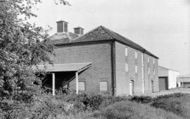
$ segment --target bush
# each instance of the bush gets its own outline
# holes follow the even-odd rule
[[[13,100],[19,101],[20,102],[31,103],[32,102],[34,97],[34,93],[29,91],[23,91],[18,93],[17,93],[13,95]]]
[[[127,98],[125,97],[121,97],[107,96],[101,95],[85,94],[81,94],[77,95],[70,95],[65,97],[64,99],[66,102],[73,103],[76,108],[81,111],[91,111],[98,110],[116,102],[122,101],[123,100],[127,100]]]
[[[168,112],[166,112],[160,109],[156,109],[147,105],[139,104],[134,102],[126,101],[120,101],[122,102],[117,102],[105,108],[100,111],[99,110],[99,114],[97,113],[94,114],[94,117],[101,117],[107,119],[183,119],[172,113]]]
[[[0,115],[1,119],[15,119],[19,118],[20,119],[28,117],[30,113],[28,106],[26,103],[21,103],[17,101],[7,100],[2,100],[1,102],[0,100],[0,104],[1,114]]]
[[[177,93],[177,94],[166,95],[164,96],[160,96],[154,99],[154,100],[151,105],[152,106],[158,108],[165,109],[163,110],[169,111],[181,116],[186,118],[190,118],[190,95],[181,94]]]
[[[33,101],[31,103],[19,102],[15,100],[4,100],[0,102],[0,109],[2,110],[3,114],[1,115],[1,119],[26,119],[24,118],[33,119],[47,119],[56,118],[58,114],[59,115],[66,115],[72,112],[73,110],[73,105],[63,101],[64,100],[57,99],[50,95],[44,95],[36,97],[35,97]]]
[[[80,94],[78,95],[74,95],[66,98],[67,103],[68,102],[71,102],[75,104],[73,105],[79,109],[83,109],[83,111],[90,110],[88,111],[98,110],[100,105],[103,101],[103,99],[104,101],[103,96],[99,95],[92,95],[84,94]]]
[[[132,97],[128,100],[133,101],[139,103],[146,103],[144,104],[152,102],[153,99],[151,97],[147,96],[134,96]]]

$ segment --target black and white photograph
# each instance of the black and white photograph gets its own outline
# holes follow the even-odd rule
[[[0,119],[190,119],[190,0],[0,0]]]

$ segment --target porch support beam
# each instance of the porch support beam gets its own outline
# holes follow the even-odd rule
[[[52,95],[55,96],[55,73],[52,73]]]
[[[76,83],[76,93],[77,95],[79,91],[78,86],[79,81],[78,80],[78,72],[75,73]]]

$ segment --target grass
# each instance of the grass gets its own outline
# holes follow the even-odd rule
[[[185,118],[190,119],[190,95],[188,94],[181,94],[177,93],[175,94],[160,96],[154,99],[154,100],[151,105],[152,106],[156,108],[158,108],[162,109],[166,111],[172,112],[176,114]]]
[[[129,101],[120,101],[122,102],[117,102],[111,105],[110,105],[104,109],[100,111],[99,112],[94,114],[95,117],[101,117],[103,119],[183,119],[183,118],[174,114],[170,112],[166,112],[166,111],[160,109],[156,109],[148,105],[141,104]]]
[[[23,118],[32,119],[181,119],[185,118],[190,119],[190,95],[186,94],[176,94],[161,96],[154,98],[138,96],[130,98],[128,97],[115,97],[111,96],[93,95],[82,94],[80,95],[60,96],[62,95],[55,96],[44,94],[45,95],[40,95],[34,98],[34,100],[30,103],[14,101],[15,100],[9,101],[0,101],[0,119],[19,119]]]

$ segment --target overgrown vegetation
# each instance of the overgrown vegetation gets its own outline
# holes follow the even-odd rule
[[[154,100],[151,104],[151,106],[158,108],[163,109],[167,111],[172,112],[178,115],[189,119],[190,117],[190,95],[185,94],[181,94],[177,93],[177,94],[166,95],[164,96],[160,96],[154,99]]]
[[[170,112],[166,112],[162,110],[153,108],[148,105],[141,104],[133,102],[127,101],[123,101],[119,102],[115,102],[117,103],[111,105],[100,111],[99,115],[103,118],[108,119],[182,119],[182,118]]]
[[[15,96],[17,98],[25,93],[29,93],[34,95],[38,92],[40,92],[41,81],[36,75],[36,71],[33,67],[37,66],[40,63],[52,63],[49,57],[53,52],[53,47],[48,41],[48,36],[46,32],[40,27],[38,27],[27,22],[28,18],[35,16],[31,11],[32,7],[40,1],[38,0],[1,0],[0,3],[0,97],[4,99],[4,98],[12,100]]]
[[[164,96],[161,96],[157,98],[143,97],[139,96],[131,97],[118,97],[99,95],[95,95],[83,94],[77,95],[73,94],[69,95],[59,95],[53,96],[50,94],[42,94],[34,96],[32,101],[23,101],[11,100],[13,101],[8,100],[4,100],[0,101],[0,115],[1,119],[13,119],[17,118],[40,119],[63,119],[61,118],[68,119],[177,119],[190,118],[189,113],[190,110],[189,105],[189,95],[176,94]]]

